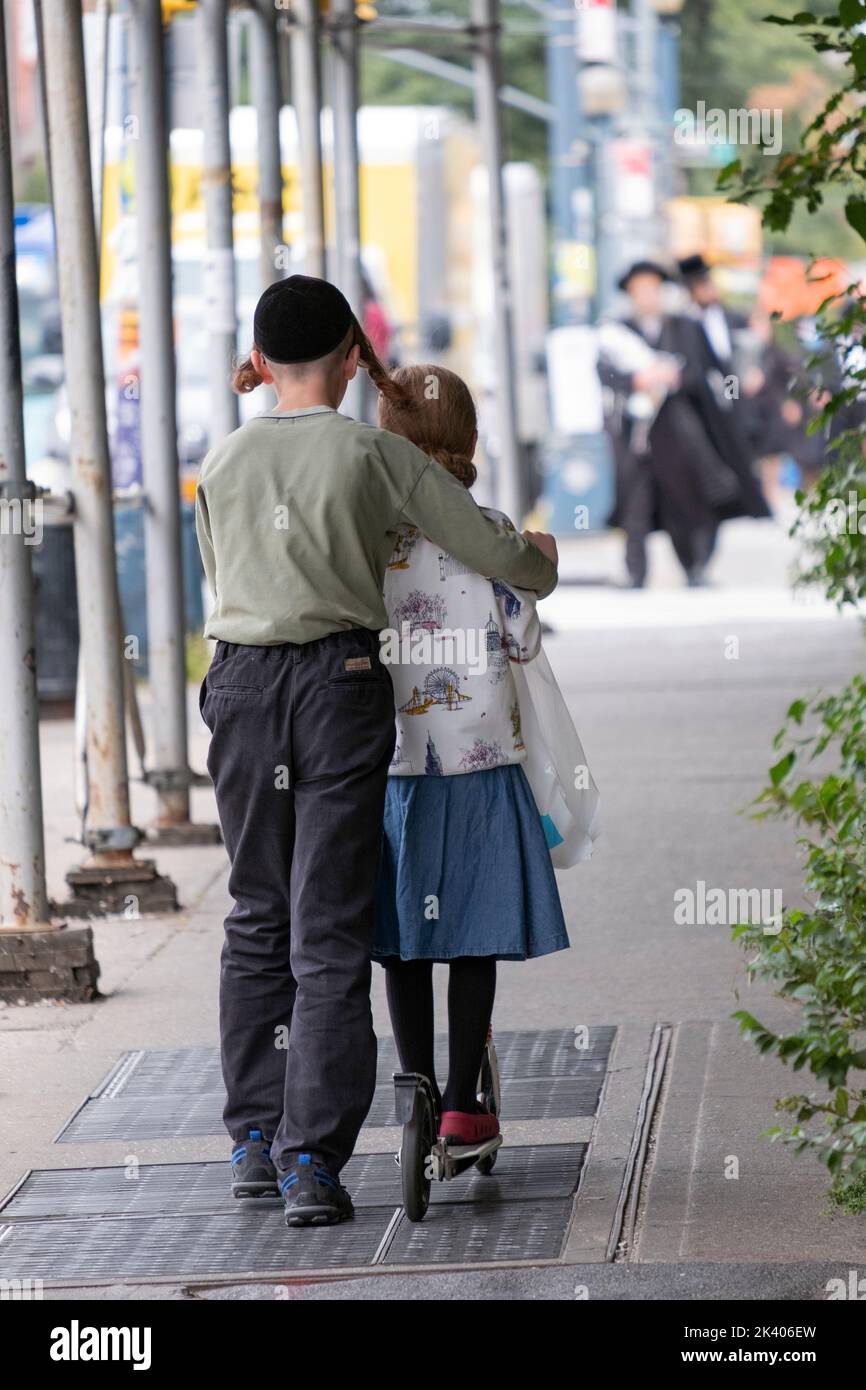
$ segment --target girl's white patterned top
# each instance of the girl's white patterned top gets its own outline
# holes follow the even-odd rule
[[[532,660],[541,648],[541,632],[535,594],[474,573],[424,536],[417,527],[401,529],[385,576],[384,595],[390,625],[382,634],[382,659],[389,667],[395,690],[397,740],[390,775],[455,775],[524,761],[527,753],[522,739],[518,699],[510,664]],[[515,530],[504,514],[486,509],[486,514],[506,529]]]

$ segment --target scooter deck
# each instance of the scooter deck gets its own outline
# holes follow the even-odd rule
[[[436,1160],[440,1180],[447,1180],[463,1171],[499,1148],[504,1141],[501,1134],[492,1139],[473,1145],[435,1145],[431,1154]]]

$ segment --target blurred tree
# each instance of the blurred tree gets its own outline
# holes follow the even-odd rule
[[[791,19],[805,9],[802,0],[686,0],[681,17],[681,100],[684,107],[695,111],[699,101],[724,110],[746,106],[782,110],[783,149],[796,150],[805,129],[837,83],[837,72],[825,55],[806,46],[794,27],[762,23],[769,12]],[[844,198],[830,189],[820,210],[811,215],[798,207],[786,228],[765,227],[765,249],[782,253],[817,254],[817,249],[844,257],[862,256],[862,246],[844,218]],[[711,169],[691,169],[686,176],[691,194],[715,193],[716,172]],[[817,0],[809,9],[819,17],[834,13],[838,7],[832,0]]]
[[[371,31],[370,42],[362,45],[361,74],[361,102],[380,105],[446,105],[471,116],[473,104],[471,90],[404,66],[370,49],[375,35]],[[503,4],[503,82],[544,99],[546,90],[543,19],[525,4]],[[507,160],[530,160],[544,170],[547,159],[547,124],[514,108],[503,107],[503,127]],[[469,0],[382,0],[376,5],[380,16],[412,15],[417,17],[450,16],[467,22],[469,18]],[[425,33],[421,36],[407,29],[402,47],[421,51],[471,70],[471,50],[467,41],[446,34],[441,37]],[[388,33],[389,46],[398,46],[401,35]],[[509,26],[519,26],[519,32],[509,33]]]
[[[769,12],[791,17],[805,7],[799,0],[685,0],[681,18],[681,97],[683,106],[694,109],[699,99],[705,101],[708,107],[739,107],[753,88],[768,82],[781,83],[808,67],[828,74],[826,85],[831,81],[826,64],[804,46],[793,29],[761,23]],[[836,6],[824,0],[810,6],[815,14],[831,13]],[[800,132],[795,133],[792,122],[792,130],[786,133],[786,143],[796,144]]]

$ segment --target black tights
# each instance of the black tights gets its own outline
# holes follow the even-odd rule
[[[449,1069],[445,1093],[442,1097],[435,1079],[434,1040],[433,962],[426,960],[404,961],[394,956],[385,960],[387,999],[401,1065],[405,1071],[418,1072],[428,1077],[442,1109],[472,1113],[476,1108],[477,1081],[493,1007],[496,984],[496,957],[466,957],[449,961],[448,1009],[449,1031]]]

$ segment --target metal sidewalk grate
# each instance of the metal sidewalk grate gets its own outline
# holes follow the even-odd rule
[[[19,1221],[0,1227],[0,1269],[4,1278],[32,1278],[85,1284],[116,1279],[167,1276],[178,1278],[371,1265],[393,1213],[381,1207],[358,1208],[355,1219],[332,1228],[289,1230],[273,1204],[237,1203],[237,1209],[222,1215],[194,1216],[91,1218],[62,1221]]]
[[[399,1174],[391,1154],[356,1156],[344,1175],[356,1205],[355,1220],[333,1228],[298,1231],[286,1228],[278,1199],[236,1202],[228,1195],[227,1164],[143,1165],[133,1179],[121,1168],[40,1170],[29,1175],[0,1211],[0,1277],[88,1284],[129,1278],[233,1276],[369,1266],[377,1262],[427,1265],[556,1258],[562,1246],[586,1146],[562,1144],[501,1149],[494,1174],[486,1178],[474,1171],[447,1184],[433,1184],[433,1202],[421,1229],[400,1216]]]
[[[89,1216],[184,1216],[196,1213],[223,1215],[235,1206],[229,1195],[229,1170],[227,1162],[211,1162],[200,1164],[146,1164],[135,1169],[115,1167],[38,1170],[30,1174],[0,1208],[0,1222],[66,1220]],[[585,1145],[560,1144],[545,1146],[502,1147],[493,1173],[486,1178],[474,1171],[451,1183],[434,1183],[432,1190],[433,1201],[486,1203],[527,1198],[542,1199],[567,1197],[576,1187],[585,1151]],[[354,1155],[342,1176],[356,1206],[381,1206],[392,1209],[401,1203],[400,1176],[393,1154]],[[237,1204],[279,1212],[283,1204],[276,1198]]]
[[[168,1093],[197,1094],[223,1092],[218,1049],[199,1047],[126,1052],[92,1094],[92,1098],[145,1097]],[[615,1031],[611,1026],[592,1029],[585,1049],[576,1049],[574,1035],[567,1030],[551,1030],[537,1033],[505,1032],[496,1034],[496,1046],[502,1078],[565,1075],[606,1064]],[[384,1085],[399,1065],[394,1039],[389,1036],[379,1040],[377,1082]],[[447,1034],[436,1038],[437,1073],[447,1074]]]
[[[60,1143],[123,1139],[147,1139],[222,1134],[223,1095],[218,1053],[215,1049],[197,1048],[127,1052],[57,1136]],[[587,1049],[576,1049],[573,1033],[565,1029],[540,1032],[504,1032],[495,1036],[504,1086],[504,1117],[505,1121],[591,1117],[595,1112],[615,1029],[603,1026],[590,1030]],[[392,1073],[398,1066],[392,1038],[380,1042],[378,1084],[366,1125],[374,1127],[394,1124]],[[447,1072],[446,1038],[437,1038],[437,1068],[442,1076]]]
[[[443,1203],[431,1207],[422,1223],[400,1222],[383,1261],[385,1265],[404,1264],[429,1265],[555,1259],[560,1255],[571,1208],[571,1200],[504,1202],[494,1205],[467,1206]]]

